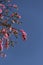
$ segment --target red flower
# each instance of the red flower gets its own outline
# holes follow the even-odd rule
[[[15,3],[13,6],[14,8],[18,8],[18,7]]]
[[[12,18],[14,15],[14,13],[12,13],[11,16]]]
[[[2,9],[0,7],[0,13],[2,13]]]
[[[4,38],[7,39],[8,39],[9,35],[8,33],[5,33]]]
[[[2,17],[2,14],[0,14],[0,17]]]
[[[4,4],[0,4],[1,8],[2,6],[4,10],[5,6]]]
[[[4,45],[0,44],[0,51],[3,51],[3,46]]]
[[[2,40],[0,38],[0,44],[2,44]]]
[[[3,51],[3,44],[2,46],[3,42],[1,38],[0,41],[0,51]]]
[[[25,40],[27,39],[27,35],[25,31],[24,30],[20,30],[22,34],[22,39]]]
[[[4,28],[2,30],[3,35],[4,34],[8,31]]]
[[[21,19],[21,16],[20,15],[16,15],[17,17],[17,18]]]
[[[6,41],[5,45],[4,46],[7,50],[9,47],[9,41]]]

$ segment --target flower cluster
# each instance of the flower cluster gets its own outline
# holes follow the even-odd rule
[[[2,57],[6,57],[6,55],[7,54],[3,53],[4,48],[7,49],[11,46],[10,45],[13,47],[14,47],[14,43],[17,43],[10,39],[12,37],[9,37],[13,35],[11,34],[13,34],[15,38],[18,38],[19,32],[22,36],[22,39],[25,40],[27,39],[27,35],[25,31],[22,29],[18,29],[14,27],[15,22],[17,24],[21,24],[23,23],[18,20],[21,19],[21,16],[16,12],[15,11],[16,8],[18,11],[18,6],[15,4],[10,4],[6,5],[5,3],[7,3],[11,1],[9,0],[0,0],[0,56]],[[12,10],[13,7],[14,13]],[[11,9],[11,10],[10,11],[10,9]],[[10,14],[10,12],[11,12],[11,13]]]

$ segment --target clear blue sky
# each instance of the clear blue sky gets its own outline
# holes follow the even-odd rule
[[[22,16],[23,25],[21,26],[27,33],[28,34],[32,34],[30,35],[29,35],[28,40],[25,42],[23,42],[23,41],[19,39],[18,42],[19,42],[16,46],[15,48],[10,48],[7,52],[6,50],[7,56],[7,58],[2,59],[4,58],[0,58],[0,65],[43,65],[43,0],[14,0],[14,3],[18,4],[19,8],[19,12]]]

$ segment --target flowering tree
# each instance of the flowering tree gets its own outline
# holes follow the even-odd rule
[[[16,41],[11,40],[12,37],[10,36],[14,35],[17,39],[19,34],[20,35],[21,35],[23,40],[26,40],[27,39],[27,35],[25,31],[22,29],[18,29],[14,27],[15,24],[19,24],[18,25],[23,23],[19,21],[21,18],[21,16],[16,12],[15,11],[18,10],[18,6],[15,4],[11,4],[11,0],[0,0],[0,56],[5,57],[6,57],[6,54],[3,53],[4,48],[7,49],[9,49],[10,46],[13,46],[14,48],[14,43],[16,43]],[[16,9],[17,10],[15,10],[15,9]],[[13,10],[13,11],[12,12],[12,10]]]

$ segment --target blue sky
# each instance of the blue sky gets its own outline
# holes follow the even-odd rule
[[[19,7],[19,13],[20,13],[22,17],[21,21],[23,21],[23,25],[19,27],[22,28],[27,32],[28,35],[29,33],[27,41],[24,42],[20,39],[18,39],[18,43],[15,48],[10,48],[10,49],[6,51],[7,55],[7,58],[2,59],[4,58],[0,58],[0,65],[43,65],[43,0],[16,0],[12,2],[16,3]]]

